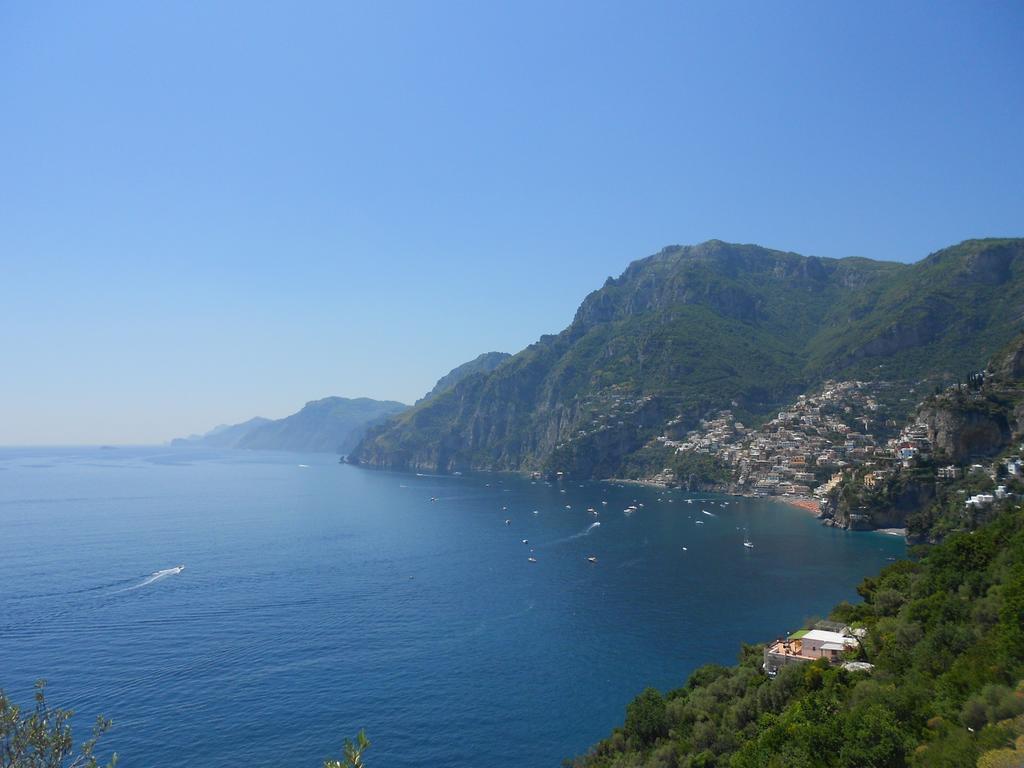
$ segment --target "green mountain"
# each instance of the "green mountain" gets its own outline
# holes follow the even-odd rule
[[[327,452],[346,453],[356,445],[369,427],[408,408],[402,403],[361,398],[352,399],[337,397],[328,397],[307,403],[300,411],[282,419],[274,420],[256,418],[238,425],[218,427],[205,435],[172,441],[172,445],[192,444],[211,447],[277,450],[304,452]]]
[[[444,471],[476,469],[562,471],[582,476],[614,476],[626,459],[675,418],[684,426],[719,408],[730,408],[753,423],[827,377],[910,380],[977,369],[1020,329],[1024,308],[1024,239],[969,240],[910,265],[859,258],[829,259],[714,241],[688,247],[674,246],[634,263],[584,300],[570,326],[557,335],[545,336],[486,375],[472,376],[370,431],[350,455],[351,460],[374,467]]]
[[[453,369],[439,380],[432,389],[421,400],[417,401],[417,405],[452,388],[466,378],[478,374],[489,374],[507,359],[511,357],[510,353],[496,352],[488,352],[480,355],[476,358]]]

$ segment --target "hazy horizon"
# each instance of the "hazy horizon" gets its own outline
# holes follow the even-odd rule
[[[720,238],[812,255],[914,261],[965,238],[1020,235],[1024,56],[1016,39],[1024,14],[1019,5],[763,6],[753,3],[699,6],[525,3],[510,7],[400,4],[382,7],[319,3],[279,10],[242,3],[147,6],[117,2],[102,6],[8,5],[0,10],[0,93],[9,114],[0,129],[8,153],[0,179],[1,329],[6,374],[0,384],[0,445],[152,444],[252,418],[288,416],[309,401],[331,395],[415,402],[448,370],[491,349],[513,353],[569,324],[581,299],[634,261],[667,246]]]

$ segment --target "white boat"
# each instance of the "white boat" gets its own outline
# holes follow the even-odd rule
[[[529,543],[528,540],[529,539],[523,539],[521,540],[524,545]]]
[[[505,525],[508,526],[511,524],[511,520],[510,519],[506,519],[505,521]]]
[[[596,563],[597,561],[597,557],[595,556],[589,556],[586,558],[588,562],[592,563]]]
[[[700,520],[696,520],[698,521],[695,521],[697,525],[703,525],[704,523],[704,521]]]
[[[528,557],[528,562],[532,563],[536,563],[537,562],[537,558],[530,556],[532,557]]]
[[[754,547],[753,543],[748,540],[743,541],[743,546],[747,548],[754,548]]]

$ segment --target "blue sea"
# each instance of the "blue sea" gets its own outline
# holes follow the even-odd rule
[[[428,476],[371,471],[340,465],[332,455],[162,448],[70,449],[0,449],[0,684],[16,701],[29,705],[33,680],[47,678],[50,703],[75,709],[76,737],[84,738],[98,712],[115,722],[102,744],[120,753],[123,767],[260,766],[317,768],[362,727],[374,744],[365,756],[371,768],[558,766],[562,759],[580,753],[622,721],[626,703],[644,687],[675,688],[700,664],[735,662],[740,642],[772,639],[844,599],[856,600],[856,583],[904,552],[903,540],[877,533],[846,533],[822,527],[809,513],[775,502],[566,481],[549,485],[510,475]]]

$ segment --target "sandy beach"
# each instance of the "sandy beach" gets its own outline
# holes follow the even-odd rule
[[[820,513],[820,504],[817,500],[803,497],[775,497],[779,500],[796,507],[803,509],[816,515]]]

